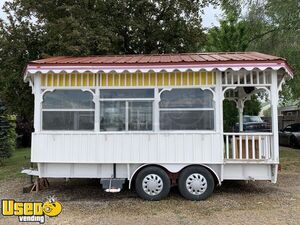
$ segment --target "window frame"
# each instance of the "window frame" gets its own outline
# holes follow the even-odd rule
[[[62,88],[57,88],[53,89],[42,89],[41,98],[42,99],[40,109],[40,123],[41,131],[48,132],[94,132],[95,130],[95,119],[96,109],[96,105],[94,101],[94,94],[93,89],[68,88],[70,89],[65,88],[61,89]],[[75,129],[70,130],[62,129],[61,130],[59,129],[53,130],[55,129],[44,129],[43,126],[43,113],[45,112],[92,112],[94,113],[94,117],[93,122],[94,120],[94,125],[93,129],[88,129],[90,130],[84,129],[83,130],[79,129],[75,130]],[[72,108],[64,108],[50,109],[48,108],[44,109],[43,106],[44,98],[45,94],[50,93],[52,93],[57,90],[62,91],[76,91],[89,92],[92,96],[92,101],[95,107],[91,108],[80,109]]]
[[[120,131],[109,131],[101,130],[101,123],[99,123],[99,131],[102,133],[116,132],[119,133],[125,132],[127,133],[131,132],[135,133],[144,132],[154,132],[154,119],[155,109],[154,111],[155,105],[155,88],[141,87],[134,87],[136,88],[128,87],[116,87],[112,88],[102,87],[103,88],[99,88],[99,117],[101,114],[101,102],[112,102],[114,101],[125,102],[125,129]],[[152,116],[152,129],[150,130],[129,130],[129,102],[151,102],[152,104],[152,112],[151,110]],[[138,90],[143,89],[148,89],[153,90],[153,97],[149,98],[101,98],[101,90],[108,90],[131,89],[135,90],[134,89]]]
[[[200,107],[192,108],[160,108],[159,104],[158,107],[158,111],[159,121],[158,130],[161,132],[208,132],[215,132],[216,130],[216,117],[215,113],[216,113],[215,107],[216,109],[214,97],[214,92],[211,88],[191,87],[175,87],[173,88],[167,88],[169,89],[163,88],[159,93],[159,100],[158,104],[160,103],[161,99],[161,94],[165,91],[171,91],[174,89],[198,89],[204,91],[209,91],[212,95],[212,107],[208,107],[198,108]],[[160,112],[162,111],[166,112],[168,111],[172,112],[179,111],[189,112],[196,111],[213,111],[213,128],[211,129],[193,129],[195,130],[190,129],[184,130],[186,129],[180,130],[179,129],[173,130],[161,130],[160,127],[161,127],[160,120]]]
[[[215,133],[217,128],[216,123],[216,103],[215,99],[216,89],[215,91],[216,85],[209,86],[176,86],[172,87],[166,86],[137,86],[132,87],[130,86],[108,87],[92,87],[88,88],[76,87],[65,87],[45,88],[41,89],[41,100],[42,98],[40,109],[40,132],[49,133],[59,132],[68,133],[80,133],[78,132],[87,133],[102,133],[106,134],[113,133],[159,133],[163,134],[174,133],[199,133],[208,134]],[[159,105],[160,99],[160,94],[164,91],[174,89],[196,89],[207,90],[211,92],[213,96],[213,108],[199,108],[199,110],[209,110],[214,111],[214,128],[210,130],[161,130],[160,127],[159,118],[160,110]],[[94,109],[77,109],[79,110],[70,109],[70,111],[94,111],[94,129],[90,130],[43,130],[43,117],[42,115],[44,110],[42,109],[43,97],[46,92],[51,92],[56,90],[77,90],[86,91],[90,92],[93,96]],[[122,101],[126,100],[131,101],[152,101],[152,130],[134,130],[112,131],[100,131],[100,101],[107,101]],[[154,98],[128,98],[100,99],[100,92],[104,89],[153,89],[154,93]],[[57,111],[68,111],[65,109],[57,109]],[[180,108],[181,111],[184,108]],[[188,110],[194,110],[189,108]]]

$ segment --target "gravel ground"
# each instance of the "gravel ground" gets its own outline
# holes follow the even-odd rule
[[[68,181],[51,179],[49,188],[38,193],[34,193],[22,194],[22,187],[27,184],[27,180],[23,178],[5,181],[0,184],[0,198],[12,198],[18,200],[40,200],[44,201],[48,196],[54,196],[63,204],[63,211],[58,217],[52,218],[46,218],[46,224],[223,224],[300,224],[300,162],[298,157],[290,163],[283,166],[283,171],[279,173],[278,184],[273,184],[264,181],[248,182],[224,182],[221,187],[217,187],[214,192],[213,196],[205,201],[199,202],[188,201],[183,199],[178,192],[177,188],[172,189],[170,195],[167,199],[157,202],[150,202],[139,199],[133,191],[127,190],[117,194],[112,194],[106,193],[101,190],[97,180],[90,180],[76,179]],[[11,224],[18,224],[17,217],[6,217],[0,216],[0,224],[6,225]]]

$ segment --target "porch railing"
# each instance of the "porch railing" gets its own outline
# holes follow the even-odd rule
[[[272,141],[272,137],[273,139],[272,133],[224,133],[224,156],[226,160],[268,160],[272,159],[273,154]]]

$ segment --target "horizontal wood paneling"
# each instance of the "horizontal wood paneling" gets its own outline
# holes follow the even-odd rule
[[[213,133],[134,133],[107,134],[93,133],[78,134],[74,133],[34,133],[32,137],[32,162],[46,162],[69,163],[219,163],[223,162],[223,155],[220,144],[220,135]]]

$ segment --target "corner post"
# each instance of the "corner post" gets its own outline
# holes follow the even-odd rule
[[[158,87],[155,87],[154,92],[153,110],[153,127],[154,125],[153,130],[156,132],[160,131],[159,130],[159,106],[160,96],[159,92]]]
[[[271,101],[272,119],[272,123],[273,143],[273,160],[278,163],[279,163],[279,150],[278,131],[278,108],[277,110],[279,98],[278,97],[278,86],[277,75],[277,71],[273,70],[272,69],[271,76]]]
[[[100,92],[98,86],[95,90],[95,93],[93,99],[95,107],[95,115],[94,113],[95,119],[94,128],[95,132],[99,132],[100,130]]]
[[[222,80],[222,75],[220,71],[216,71],[216,81],[215,98],[214,97],[215,105],[215,129],[217,133],[223,134],[223,103]]]
[[[224,99],[222,87],[222,74],[218,69],[215,73],[216,80],[215,89],[215,94],[214,98],[215,106],[215,130],[218,136],[219,143],[214,143],[216,144],[216,148],[219,148],[218,154],[219,156],[219,160],[224,163],[224,150],[223,131],[223,99]],[[221,167],[221,174],[223,174],[223,164]],[[221,175],[220,179],[223,180],[223,176]]]
[[[41,130],[41,123],[42,125],[41,117],[42,111],[41,113],[42,104],[42,100],[41,81],[41,74],[35,74],[33,77],[33,85],[34,103],[34,131],[36,132],[40,132]]]

